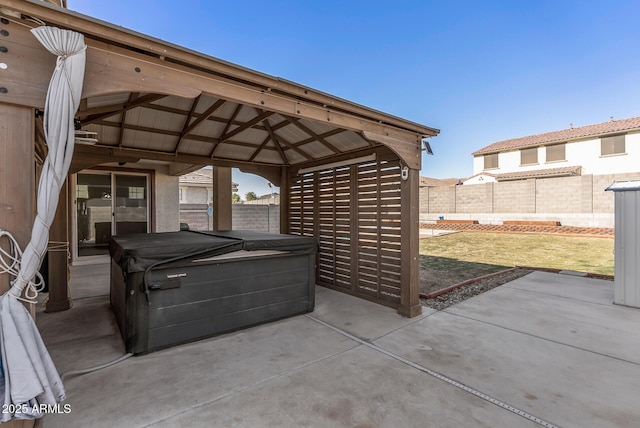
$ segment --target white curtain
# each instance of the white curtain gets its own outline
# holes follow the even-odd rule
[[[65,180],[72,159],[74,144],[74,117],[78,109],[84,77],[84,69],[86,60],[84,38],[82,34],[53,27],[38,27],[31,31],[49,52],[58,56],[57,63],[51,79],[45,103],[44,132],[49,151],[44,163],[37,194],[37,216],[33,226],[31,239],[23,254],[21,268],[10,292],[15,296],[19,296],[38,270],[49,239],[49,228],[53,221],[58,203],[60,189]]]
[[[83,35],[74,32],[53,27],[39,27],[31,31],[48,51],[57,56],[57,63],[50,82],[45,104],[44,130],[49,153],[44,162],[37,195],[37,215],[33,226],[31,240],[23,253],[19,272],[8,293],[0,297],[0,337],[1,353],[0,402],[5,404],[5,409],[20,409],[17,413],[3,412],[1,421],[5,422],[14,418],[40,418],[39,404],[53,405],[65,399],[64,387],[30,314],[17,299],[31,282],[39,268],[49,240],[49,230],[54,218],[59,198],[60,189],[66,178],[72,158],[74,145],[74,117],[79,105],[84,76],[86,46]]]

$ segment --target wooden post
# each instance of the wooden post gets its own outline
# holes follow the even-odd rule
[[[290,220],[289,211],[290,203],[289,180],[290,179],[289,172],[289,168],[284,165],[281,169],[280,192],[280,234],[290,234]]]
[[[68,249],[68,214],[69,187],[67,178],[64,183],[61,189],[59,200],[53,223],[50,229],[50,248],[53,247],[48,252],[48,275],[49,297],[46,305],[45,312],[54,312],[66,310],[71,307],[71,300],[68,293],[68,279],[67,275],[68,267],[68,257],[67,253]],[[66,245],[56,244],[63,242],[67,243]]]
[[[232,191],[231,168],[214,166],[213,169],[213,229],[219,231],[232,230]]]
[[[30,108],[0,103],[0,228],[9,232],[15,237],[23,251],[30,240],[34,216],[35,179],[34,174],[34,111]],[[0,292],[3,293],[9,289],[9,274],[0,274]]]
[[[407,180],[402,180],[401,187],[401,240],[402,244],[401,267],[401,301],[397,313],[409,317],[414,317],[422,313],[422,308],[419,301],[419,170],[409,168]]]

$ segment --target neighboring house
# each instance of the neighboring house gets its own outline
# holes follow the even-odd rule
[[[617,120],[612,119],[608,122],[534,135],[497,142],[473,152],[474,176],[464,184],[476,184],[494,181],[507,181],[534,178],[564,177],[588,174],[597,175],[627,173],[640,171],[640,116],[627,119]]]
[[[467,185],[470,184],[480,184],[496,182],[496,174],[487,173],[483,172],[463,180],[463,184]]]
[[[211,168],[206,167],[183,175],[179,177],[179,198],[180,204],[207,204],[212,202],[213,196],[213,180],[212,176],[213,172]],[[232,193],[238,192],[238,183],[232,183]]]
[[[280,205],[280,194],[275,192],[259,196],[256,200],[248,201],[244,201],[241,203],[245,204],[266,205]]]
[[[461,179],[455,178],[442,179],[438,179],[427,177],[420,176],[419,181],[419,187],[429,187],[446,186],[459,184],[461,181]]]
[[[497,142],[474,152],[474,176],[463,180],[462,186],[442,185],[433,185],[437,180],[421,179],[420,196],[420,213],[422,221],[435,221],[442,218],[449,220],[474,220],[481,223],[500,224],[507,220],[526,221],[558,221],[565,225],[588,227],[614,227],[614,202],[612,192],[604,192],[613,181],[640,180],[640,117],[626,119],[518,138]]]

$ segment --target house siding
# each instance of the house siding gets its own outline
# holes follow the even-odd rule
[[[184,186],[180,186],[183,192],[183,203],[194,204],[208,204],[208,190],[206,187]]]
[[[546,162],[546,150],[545,146],[538,147],[538,164],[521,166],[520,161],[520,149],[512,150],[499,153],[499,168],[485,170],[493,174],[500,174],[562,167],[581,166],[583,174],[601,175],[615,173],[627,173],[638,172],[640,155],[640,132],[626,134],[625,155],[600,156],[601,142],[600,137],[568,142],[565,147],[565,161]],[[484,169],[483,155],[474,156],[473,164],[474,168],[474,175],[482,173]]]

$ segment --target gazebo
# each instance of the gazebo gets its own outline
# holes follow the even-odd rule
[[[35,186],[39,162],[45,154],[41,112],[55,59],[30,33],[30,28],[44,24],[83,33],[87,45],[85,79],[76,121],[79,138],[75,148],[70,174],[106,165],[143,172],[149,164],[164,165],[174,177],[209,165],[213,166],[213,228],[224,231],[231,228],[231,167],[259,175],[280,187],[281,201],[280,232],[317,237],[320,245],[316,271],[317,284],[396,308],[401,315],[412,317],[422,313],[419,302],[418,209],[418,188],[424,139],[438,135],[438,130],[344,100],[296,83],[245,68],[97,20],[42,1],[28,0],[0,0],[0,76],[0,112],[3,140],[0,159],[0,228],[12,231],[22,246],[28,241],[33,220]],[[66,252],[49,252],[49,310],[68,309]],[[51,241],[71,242],[71,216],[75,209],[75,195],[68,184],[62,191],[57,216],[51,231]],[[150,198],[156,206],[166,203],[151,187]],[[158,219],[151,218],[149,232],[158,231]]]

